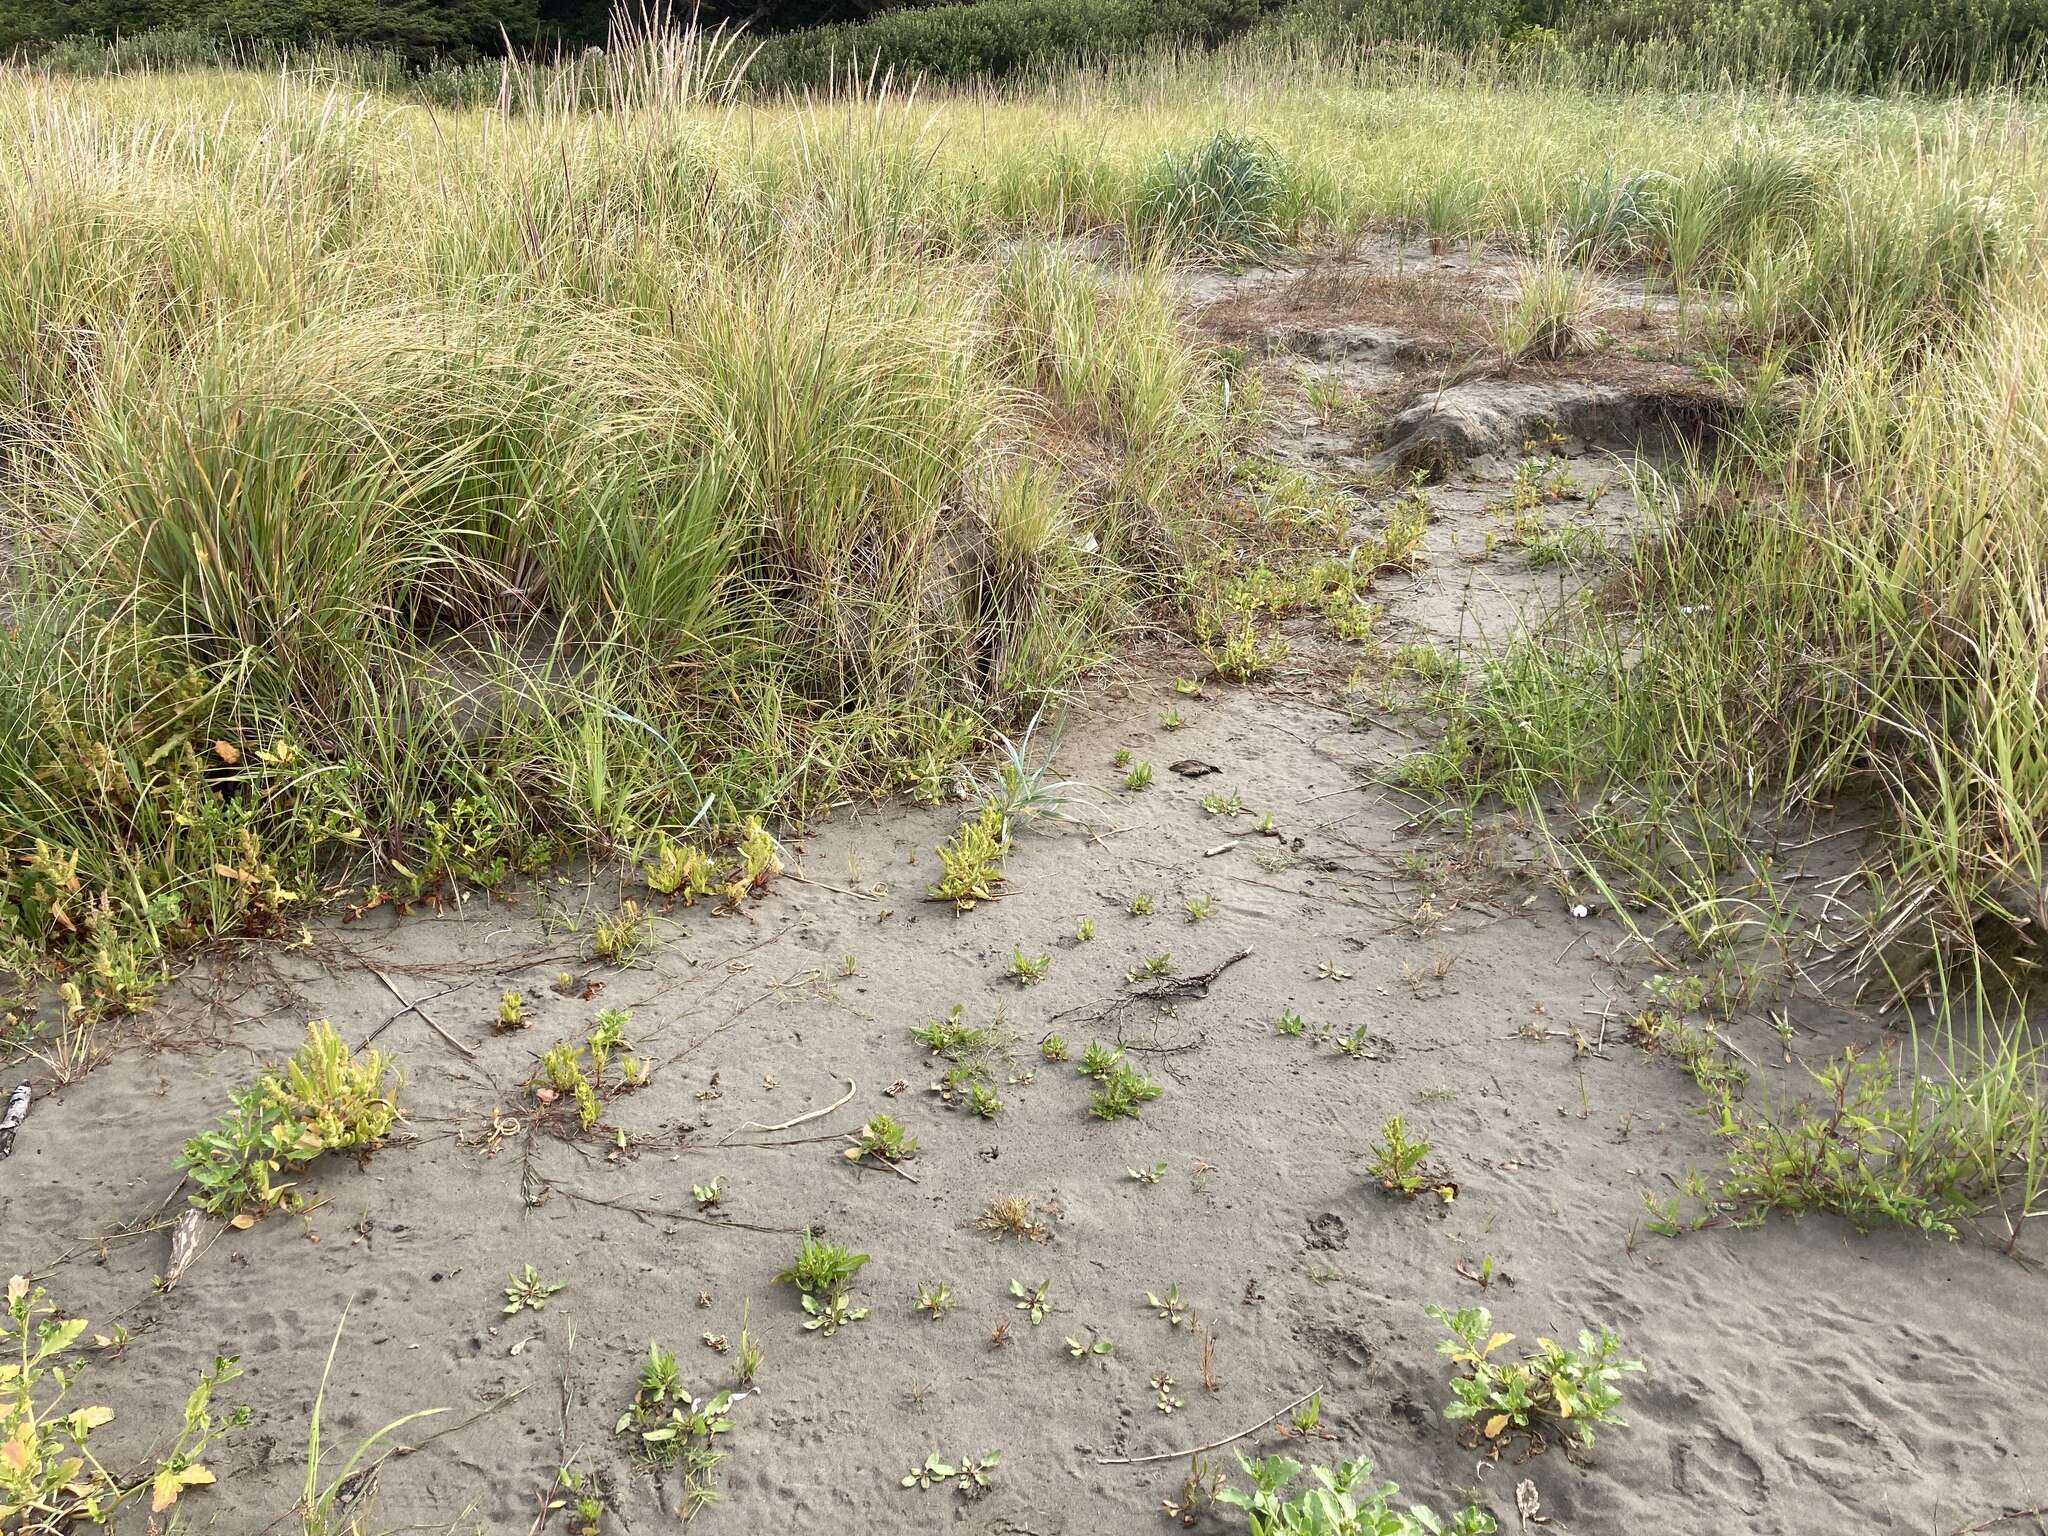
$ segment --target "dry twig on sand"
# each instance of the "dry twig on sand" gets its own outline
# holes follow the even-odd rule
[[[1320,1387],[1306,1393],[1237,1433],[1194,1447],[1136,1457],[1097,1457],[1095,1465],[1136,1465],[1182,1459],[1206,1453],[1246,1438],[1279,1421],[1284,1416],[1308,1401],[1324,1389]]]

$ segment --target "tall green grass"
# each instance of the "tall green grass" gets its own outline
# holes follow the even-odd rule
[[[1502,657],[1455,720],[1434,781],[1539,802],[1559,788],[1601,794],[1606,859],[1695,927],[1722,921],[1709,878],[1744,869],[1758,809],[1863,793],[1885,813],[1875,936],[1951,945],[2020,912],[2038,882],[2044,740],[2032,678],[2042,465],[2022,408],[2042,370],[2039,114],[2026,100],[1589,93],[1458,65],[1429,70],[1250,44],[1078,73],[1047,89],[766,101],[733,91],[737,44],[664,33],[566,69],[505,64],[484,107],[447,112],[307,73],[159,72],[88,81],[16,68],[0,81],[0,484],[15,537],[0,681],[0,786],[10,867],[0,912],[15,961],[81,967],[118,999],[167,942],[278,923],[296,903],[352,881],[404,895],[578,850],[631,854],[667,833],[931,779],[934,765],[1065,688],[1144,601],[1192,601],[1233,532],[1204,525],[1242,441],[1244,391],[1182,331],[1174,264],[1348,240],[1373,227],[1510,246],[1552,269],[1650,268],[1676,281],[1698,344],[1748,390],[1726,451],[1681,478],[1619,601]]]

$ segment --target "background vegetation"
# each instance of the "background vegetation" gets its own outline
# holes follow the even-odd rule
[[[270,930],[323,890],[402,898],[578,851],[623,855],[899,784],[933,793],[962,753],[1060,691],[1131,622],[1215,623],[1254,398],[1179,329],[1169,264],[1390,229],[1662,274],[1684,297],[1701,357],[1745,402],[1737,431],[1711,456],[1643,489],[1652,531],[1605,597],[1479,670],[1411,782],[1454,799],[1500,793],[1546,817],[1619,897],[1668,913],[1697,948],[1790,929],[1761,829],[1796,811],[1866,804],[1879,852],[1861,871],[1866,963],[1917,967],[1927,953],[2031,954],[2047,916],[2048,718],[2040,685],[2048,458],[2027,408],[2048,383],[2038,109],[2010,93],[1931,98],[1681,91],[1655,52],[1629,53],[1643,83],[1598,92],[1559,54],[1314,45],[1291,12],[1211,51],[1146,53],[1063,77],[1054,95],[980,87],[918,101],[868,85],[809,102],[731,94],[742,51],[665,32],[620,35],[603,58],[420,74],[336,54],[284,73],[150,73],[99,81],[16,68],[0,101],[0,474],[14,556],[0,658],[1,935],[16,967],[52,967],[111,1006],[148,995],[166,946],[221,932]],[[1083,262],[1058,243],[1081,234],[1129,252],[1120,267]],[[436,77],[462,110],[429,114],[408,105]],[[972,6],[886,19],[952,27]]]
[[[1213,47],[1249,35],[1261,49],[1278,42],[1338,58],[1398,45],[1438,50],[1476,64],[1608,83],[1775,81],[1857,88],[1894,82],[1920,86],[1971,86],[2034,76],[2048,41],[2047,0],[1409,0],[705,0],[697,12],[703,24],[743,27],[762,49],[747,75],[755,89],[815,88],[837,71],[877,67],[933,81],[984,81],[1155,51]],[[513,49],[545,55],[606,43],[607,0],[17,0],[0,19],[0,49],[55,56],[74,69],[264,59],[282,48],[336,47],[388,54],[412,71],[429,71]],[[663,24],[677,23],[685,9],[677,4]]]

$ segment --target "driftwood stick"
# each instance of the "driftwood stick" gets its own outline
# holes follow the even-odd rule
[[[1136,1457],[1123,1457],[1095,1458],[1095,1465],[1134,1465],[1181,1459],[1205,1453],[1251,1436],[1314,1397],[1323,1389],[1319,1387],[1304,1394],[1275,1412],[1267,1415],[1242,1431],[1196,1447]]]
[[[842,1107],[852,1099],[858,1089],[851,1078],[843,1080],[847,1083],[847,1091],[831,1105],[797,1116],[787,1121],[775,1124],[765,1124],[749,1121],[733,1129],[716,1145],[723,1146],[729,1143],[733,1137],[750,1130],[765,1132],[783,1131],[804,1123],[827,1116]]]
[[[466,1058],[475,1059],[475,1050],[454,1037],[429,1014],[421,1003],[407,999],[386,974],[374,967],[367,967],[404,1007],[393,1018],[402,1017],[405,1012],[413,1012],[447,1043]]]

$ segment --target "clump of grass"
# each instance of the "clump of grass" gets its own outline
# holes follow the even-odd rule
[[[1286,174],[1272,147],[1252,136],[1221,129],[1194,147],[1162,154],[1138,185],[1131,220],[1135,243],[1157,245],[1179,254],[1213,257],[1245,257],[1267,252],[1280,242],[1287,195]]]
[[[1587,268],[1551,256],[1523,271],[1515,296],[1506,302],[1499,320],[1498,339],[1503,354],[1513,362],[1560,361],[1590,346],[1594,338],[1591,319],[1603,305],[1603,288],[1598,277]]]
[[[807,1229],[793,1262],[776,1276],[777,1283],[793,1284],[803,1297],[826,1298],[843,1295],[854,1277],[870,1260],[870,1256],[820,1238]]]
[[[992,1238],[1015,1237],[1038,1243],[1049,1241],[1051,1233],[1042,1217],[1040,1207],[1028,1197],[1000,1192],[992,1198],[976,1219],[975,1227],[990,1234]]]

